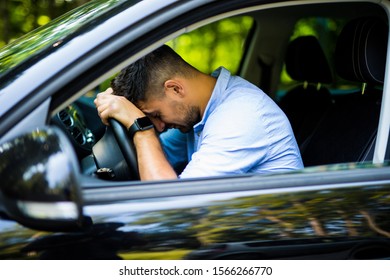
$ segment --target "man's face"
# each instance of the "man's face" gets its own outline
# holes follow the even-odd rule
[[[194,125],[200,121],[199,111],[196,107],[186,103],[184,100],[177,99],[173,99],[167,96],[156,99],[151,98],[150,100],[143,102],[139,104],[139,108],[148,116],[153,123],[158,132],[162,132],[167,129],[174,128],[178,129],[184,133],[188,132],[192,129]]]

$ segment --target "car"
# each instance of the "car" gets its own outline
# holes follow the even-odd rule
[[[145,1],[100,0],[89,2],[0,49],[0,259],[125,259],[129,260],[172,259],[305,259],[390,259],[390,168],[389,164],[390,98],[388,43],[390,2],[373,0],[358,1],[338,0],[280,1],[249,0]],[[123,68],[163,44],[171,45],[191,63],[207,60],[200,67],[216,67],[220,64],[264,90],[283,110],[291,123],[305,166],[302,170],[267,175],[247,174],[172,180],[139,181],[133,146],[121,125],[114,121],[107,128],[100,120],[93,101],[97,93],[105,89],[112,78]]]

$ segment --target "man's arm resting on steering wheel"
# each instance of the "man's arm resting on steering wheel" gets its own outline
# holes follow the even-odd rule
[[[143,131],[139,131],[135,134],[133,139],[137,154],[138,164],[140,176],[141,180],[154,180],[173,179],[177,179],[177,175],[172,167],[166,158],[158,138],[156,134],[154,129],[150,129]]]
[[[152,180],[175,179],[178,177],[166,158],[161,145],[154,129],[136,132],[133,139],[136,150],[140,180]],[[146,115],[133,104],[124,97],[113,95],[113,90],[109,87],[106,91],[98,94],[94,102],[103,123],[108,125],[108,119],[113,118],[120,122],[128,129],[133,124],[135,119],[140,117],[144,117]]]

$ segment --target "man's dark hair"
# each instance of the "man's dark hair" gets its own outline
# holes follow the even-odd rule
[[[114,94],[123,96],[135,104],[140,101],[146,101],[151,96],[156,97],[163,96],[164,91],[163,90],[165,81],[178,76],[185,77],[189,77],[194,76],[195,69],[181,58],[180,56],[167,45],[163,45],[154,51],[146,55],[124,69],[111,81],[111,86],[114,92]]]

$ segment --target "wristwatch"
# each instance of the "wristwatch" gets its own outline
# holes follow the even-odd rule
[[[150,119],[149,118],[145,116],[146,117],[143,117],[136,119],[132,125],[130,126],[129,130],[128,130],[131,137],[132,138],[133,138],[136,132],[145,130],[152,129],[154,126]]]

